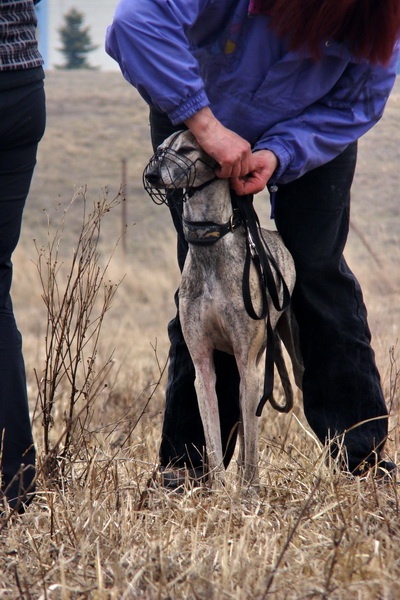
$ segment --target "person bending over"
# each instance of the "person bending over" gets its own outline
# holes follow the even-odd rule
[[[342,255],[349,229],[350,191],[356,164],[357,140],[379,121],[395,80],[399,54],[400,6],[396,0],[171,0],[120,0],[106,38],[106,50],[119,64],[123,74],[149,104],[152,141],[155,149],[171,132],[188,127],[203,149],[218,162],[217,176],[230,179],[232,192],[241,195],[258,193],[268,186],[271,192],[276,226],[294,259],[298,278],[291,302],[297,319],[304,365],[303,392],[304,411],[309,424],[322,443],[329,444],[332,457],[338,457],[342,468],[358,476],[373,467],[391,471],[396,465],[381,458],[388,430],[388,414],[374,357],[361,287]],[[164,485],[173,487],[182,484],[185,467],[193,478],[201,478],[203,471],[204,437],[194,386],[194,368],[181,332],[178,312],[168,327],[171,348],[160,458]],[[233,454],[240,415],[238,392],[239,377],[233,356],[216,351],[217,390],[226,467]],[[182,206],[175,201],[170,209],[178,235],[178,263],[182,270],[187,250],[181,223]]]

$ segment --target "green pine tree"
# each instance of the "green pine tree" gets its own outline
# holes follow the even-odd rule
[[[62,41],[62,47],[59,49],[65,58],[65,65],[58,68],[69,69],[89,69],[91,68],[87,61],[87,54],[99,47],[92,44],[89,32],[89,27],[83,27],[84,15],[74,8],[64,15],[65,25],[58,30]]]

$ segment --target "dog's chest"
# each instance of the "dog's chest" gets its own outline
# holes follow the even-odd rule
[[[186,338],[194,340],[206,339],[214,348],[234,354],[240,340],[252,339],[256,332],[264,329],[264,323],[252,320],[248,315],[244,305],[242,289],[242,284],[244,260],[243,249],[234,251],[221,240],[212,249],[196,248],[190,250],[184,267],[179,294],[179,303],[182,324]]]
[[[242,293],[242,280],[244,260],[243,252],[233,251],[224,240],[220,240],[217,245],[210,248],[190,248],[184,267],[180,288],[180,297],[186,298],[191,301],[204,302],[210,309],[212,305],[221,308],[226,305],[233,305],[238,308],[243,304]]]

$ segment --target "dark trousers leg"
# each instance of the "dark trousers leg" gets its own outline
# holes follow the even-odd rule
[[[348,468],[357,474],[365,463],[374,464],[387,435],[387,413],[373,351],[370,344],[371,338],[360,285],[346,263],[342,253],[346,242],[349,227],[350,191],[356,160],[356,147],[354,144],[333,161],[310,172],[295,182],[280,186],[275,203],[275,218],[277,227],[295,260],[297,279],[292,301],[292,305],[299,324],[300,339],[305,368],[303,383],[304,410],[309,423],[321,442],[325,443],[336,435],[346,432],[343,439],[347,455]],[[332,446],[333,455],[338,450]]]
[[[166,403],[160,450],[160,465],[165,466],[170,465],[202,468],[205,443],[203,431],[194,384],[195,376],[194,367],[181,330],[178,302],[176,293],[177,316],[169,322],[168,331],[170,346],[168,380],[166,392]],[[225,454],[224,459],[225,465],[229,464],[234,450],[237,436],[237,425],[240,417],[239,404],[239,375],[234,357],[221,352],[215,352],[214,357],[217,379],[216,387],[220,413],[222,442]],[[171,215],[178,234],[177,251],[179,266],[182,271],[187,252],[187,248],[182,229],[182,203],[179,193],[171,197],[170,206]],[[169,135],[183,126],[173,127],[165,116],[158,113],[150,113],[153,149],[154,149]]]
[[[44,131],[45,113],[43,83],[40,82],[12,90],[0,92],[0,351],[0,421],[2,490],[13,508],[26,499],[25,490],[32,492],[35,473],[35,455],[29,415],[21,337],[15,321],[10,294],[12,278],[12,266],[11,257],[19,239],[23,209],[28,192],[36,160],[37,145]]]

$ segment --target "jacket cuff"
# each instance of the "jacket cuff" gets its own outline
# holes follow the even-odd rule
[[[274,139],[261,141],[254,146],[253,151],[262,150],[269,150],[273,152],[278,159],[278,166],[273,175],[271,179],[275,183],[283,182],[281,180],[285,172],[289,167],[293,160],[292,152],[281,143]]]
[[[172,111],[168,113],[168,116],[174,126],[183,122],[195,114],[204,107],[209,106],[209,101],[206,93],[204,89],[202,89],[186,100],[178,107]]]

